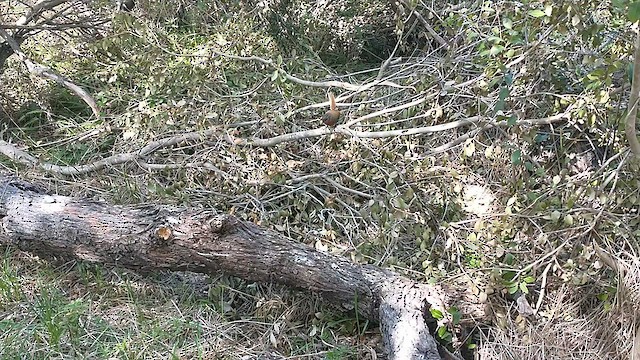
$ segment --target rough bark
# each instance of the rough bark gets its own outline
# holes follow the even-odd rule
[[[0,243],[15,245],[21,249],[44,256],[69,257],[145,271],[163,269],[211,273],[222,271],[251,281],[274,282],[317,292],[327,300],[348,309],[352,309],[370,320],[379,321],[390,359],[441,359],[436,343],[430,333],[425,320],[432,306],[443,311],[454,302],[463,308],[459,294],[453,294],[443,287],[418,283],[387,270],[372,266],[355,264],[344,258],[320,252],[285,237],[278,233],[209,209],[190,209],[153,206],[117,206],[94,201],[47,194],[33,185],[14,178],[0,177]]]

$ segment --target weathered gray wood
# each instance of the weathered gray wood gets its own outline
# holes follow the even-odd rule
[[[384,340],[391,359],[441,359],[435,342],[425,322],[430,306],[445,310],[453,299],[443,287],[420,284],[387,270],[372,266],[355,264],[344,258],[320,252],[287,238],[276,232],[210,209],[183,209],[155,206],[118,206],[87,200],[47,194],[32,185],[14,178],[0,177],[0,243],[17,245],[20,249],[44,256],[68,257],[146,271],[162,269],[212,273],[222,271],[251,281],[274,282],[319,293],[327,300],[348,309],[353,309],[368,319],[380,322]]]

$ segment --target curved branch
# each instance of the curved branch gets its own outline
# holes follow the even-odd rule
[[[247,145],[261,147],[270,147],[282,143],[320,136],[332,133],[340,133],[349,136],[361,138],[384,138],[425,134],[439,132],[458,128],[469,125],[479,125],[503,127],[512,126],[505,121],[497,122],[477,116],[442,124],[422,127],[403,129],[384,131],[359,131],[353,130],[347,127],[348,124],[343,125],[339,125],[333,130],[326,127],[290,133],[264,139],[255,138],[251,139],[235,139],[233,144],[242,145]],[[526,126],[533,126],[549,124],[570,119],[570,108],[568,110],[560,114],[544,118],[536,119],[527,119],[516,121],[515,125]],[[446,149],[437,148],[438,152]]]
[[[363,138],[383,138],[431,133],[443,131],[461,127],[466,125],[475,124],[484,121],[479,116],[443,124],[414,128],[375,132],[351,130],[346,124],[337,126],[334,130],[326,127],[285,134],[265,139],[258,139],[258,138],[236,141],[236,144],[243,145],[249,145],[261,147],[270,147],[281,143],[315,137],[332,133],[340,133],[345,135]]]
[[[625,133],[631,150],[635,156],[640,156],[640,143],[636,135],[636,126],[637,108],[640,90],[640,32],[637,33],[635,44],[634,61],[633,78],[631,92],[629,102],[629,108],[627,116],[625,120]]]
[[[149,155],[161,148],[172,146],[184,142],[202,140],[213,135],[219,131],[218,129],[211,129],[200,132],[194,132],[168,137],[152,142],[148,144],[138,151],[115,155],[84,165],[68,166],[64,166],[41,162],[37,159],[28,153],[15,147],[14,145],[4,141],[0,141],[0,153],[19,163],[36,166],[48,172],[64,175],[77,175],[84,174],[102,169],[108,166],[117,165],[137,160]]]
[[[327,127],[320,128],[285,134],[265,139],[256,138],[250,139],[235,139],[234,142],[237,145],[263,147],[270,147],[281,143],[288,142],[330,134],[334,132],[339,132],[338,127],[334,130]]]
[[[301,79],[286,72],[272,60],[266,59],[256,56],[252,56],[246,57],[228,54],[213,50],[214,54],[232,59],[246,61],[256,61],[276,68],[280,73],[284,75],[286,79],[294,83],[301,85],[313,87],[321,87],[325,88],[336,87],[351,91],[363,91],[376,86],[385,86],[399,88],[411,89],[416,90],[414,86],[405,86],[397,84],[387,80],[376,80],[367,84],[360,85],[356,85],[344,82],[334,80],[317,82]]]
[[[138,151],[115,155],[84,165],[64,166],[41,162],[36,158],[27,152],[19,149],[12,144],[0,140],[0,153],[19,163],[37,167],[48,172],[64,175],[79,175],[103,169],[108,166],[117,165],[138,160],[143,158],[162,148],[176,145],[183,142],[203,140],[220,132],[220,128],[214,128],[203,131],[187,133],[168,137],[148,143]],[[228,141],[234,145],[247,146],[268,147],[283,143],[335,133],[339,133],[349,136],[364,138],[383,138],[414,135],[439,132],[453,129],[469,125],[483,125],[475,131],[480,131],[488,127],[504,127],[509,125],[505,122],[495,122],[478,116],[465,119],[437,125],[415,128],[374,132],[358,131],[352,130],[343,125],[333,129],[326,127],[286,134],[266,139],[234,139],[228,134]],[[570,109],[563,113],[542,119],[528,119],[517,121],[515,125],[528,126],[533,126],[553,123],[570,119]],[[473,132],[470,134],[466,134],[452,142],[431,150],[435,152],[444,151],[478,132]]]
[[[37,64],[30,60],[22,51],[19,44],[4,29],[0,28],[0,37],[4,38],[14,52],[26,66],[30,73],[52,80],[64,86],[77,95],[91,108],[93,113],[96,118],[99,118],[99,110],[96,103],[90,95],[83,89],[55,72],[49,68],[39,64]]]

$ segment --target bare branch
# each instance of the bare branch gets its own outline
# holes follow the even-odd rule
[[[331,80],[318,82],[301,79],[295,76],[289,74],[278,66],[273,60],[266,59],[256,56],[251,56],[247,57],[232,55],[217,51],[213,51],[214,54],[232,59],[246,61],[257,61],[267,65],[272,66],[277,69],[280,73],[284,75],[286,79],[294,83],[301,85],[313,87],[320,87],[327,88],[334,87],[352,91],[358,91],[360,92],[376,86],[386,86],[390,87],[412,89],[415,91],[415,87],[411,86],[405,86],[397,84],[387,80],[376,80],[370,83],[361,85],[356,85],[344,82]]]
[[[32,8],[31,6],[31,11],[19,19],[16,23],[16,25],[25,25],[33,20],[45,11],[50,10],[57,6],[61,4],[70,1],[68,0],[43,0],[36,3]]]
[[[395,112],[414,106],[418,105],[434,98],[435,98],[435,95],[431,95],[427,97],[420,98],[411,102],[394,107],[385,109],[365,115],[350,121],[343,125],[345,127],[350,127],[350,126],[365,120],[386,114],[387,113]]]
[[[99,119],[99,110],[93,98],[83,89],[47,67],[33,62],[22,52],[19,45],[5,30],[0,28],[0,37],[4,38],[14,52],[26,66],[30,73],[52,80],[66,87],[81,98],[92,110],[95,117]]]
[[[636,37],[635,45],[634,60],[633,78],[631,92],[630,96],[628,113],[625,122],[625,133],[632,152],[636,157],[640,155],[640,143],[638,140],[636,133],[636,126],[637,108],[640,90],[640,31]]]
[[[211,129],[200,132],[192,132],[164,138],[156,141],[151,142],[138,151],[114,155],[98,161],[89,164],[73,166],[63,166],[46,163],[41,162],[28,153],[15,147],[14,145],[4,141],[0,141],[0,153],[19,163],[30,165],[34,165],[48,172],[64,175],[77,175],[84,174],[102,169],[108,166],[117,165],[138,160],[143,158],[162,148],[172,146],[183,142],[194,141],[200,141],[217,133],[220,129]]]
[[[233,143],[239,145],[246,145],[262,147],[269,147],[282,143],[320,136],[335,132],[350,136],[361,138],[384,138],[415,135],[439,132],[458,128],[469,125],[484,125],[490,127],[496,126],[501,127],[511,126],[506,121],[498,122],[478,116],[437,125],[414,128],[372,132],[364,131],[358,131],[347,128],[348,124],[343,125],[339,125],[333,130],[329,128],[325,127],[285,134],[265,139],[234,139]],[[526,119],[517,121],[514,125],[529,126],[534,126],[554,123],[570,119],[570,111],[568,110],[563,113],[548,117],[537,119]],[[464,139],[460,140],[454,140],[454,145],[476,134],[463,134]],[[448,148],[437,148],[433,150],[437,152],[442,151]]]
[[[80,22],[75,22],[59,24],[60,23],[52,24],[47,24],[25,25],[0,24],[0,29],[16,29],[37,30],[58,31],[70,29],[91,29],[109,22],[111,20],[103,20],[98,22],[89,24]]]
[[[437,125],[415,128],[375,132],[356,131],[349,129],[344,124],[334,129],[326,127],[286,134],[266,139],[235,139],[228,135],[229,142],[235,145],[247,146],[268,147],[283,143],[335,133],[362,138],[383,138],[414,135],[439,132],[453,129],[469,125],[482,125],[481,127],[466,134],[445,145],[432,149],[433,153],[446,150],[477,134],[478,132],[490,127],[504,127],[509,125],[505,122],[497,122],[477,116],[465,119]],[[159,149],[191,141],[201,141],[220,132],[221,128],[214,128],[203,131],[187,133],[168,137],[149,143],[138,151],[115,155],[106,158],[89,164],[72,166],[63,166],[47,163],[43,163],[28,153],[5,141],[0,141],[0,153],[19,163],[38,167],[48,172],[64,175],[77,175],[84,174],[102,169],[108,166],[112,166],[139,160],[151,154]],[[526,126],[533,126],[553,123],[568,120],[570,116],[570,109],[563,113],[542,119],[528,119],[517,121],[515,125]],[[155,168],[152,166],[146,166],[146,162],[142,162],[144,168]],[[369,195],[358,192],[357,195],[366,197]],[[167,168],[164,165],[157,168]]]

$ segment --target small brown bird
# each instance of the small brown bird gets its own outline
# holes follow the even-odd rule
[[[335,127],[338,121],[340,116],[340,112],[337,108],[335,98],[333,93],[329,92],[328,95],[330,102],[330,109],[323,115],[322,120],[324,124],[330,127]]]

